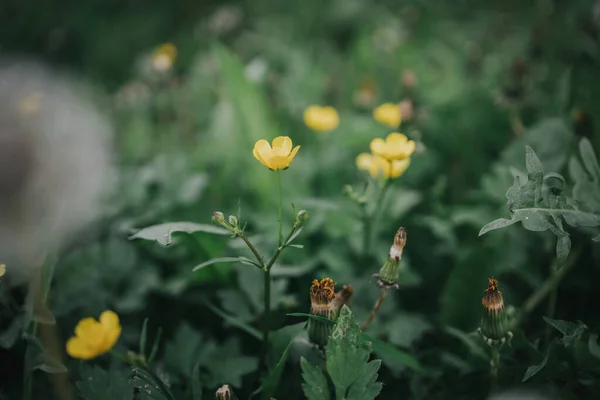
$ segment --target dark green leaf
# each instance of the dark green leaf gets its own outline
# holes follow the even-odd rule
[[[380,360],[368,361],[371,350],[371,342],[363,340],[362,333],[351,312],[347,306],[343,306],[341,310],[335,327],[327,344],[327,351],[326,368],[335,388],[336,398],[341,399],[348,398],[351,394],[353,399],[372,400],[378,395],[383,385],[376,381]]]
[[[582,138],[579,144],[579,147],[582,160],[585,167],[588,172],[592,176],[592,180],[596,183],[600,183],[600,168],[592,146],[590,142],[587,138]]]
[[[455,337],[465,344],[469,349],[470,353],[475,355],[487,361],[490,358],[482,348],[481,344],[482,342],[479,337],[474,337],[474,335],[469,335],[455,328],[449,326],[444,328],[447,333]]]
[[[116,369],[105,370],[96,365],[85,364],[81,363],[81,379],[76,384],[81,397],[86,400],[131,400],[133,397],[133,388],[128,385],[128,375]]]
[[[335,322],[328,319],[324,317],[310,314],[302,313],[289,313],[285,315],[291,316],[295,316],[311,318],[312,319],[330,324],[335,324]]]
[[[571,241],[569,235],[558,237],[556,249],[557,259],[557,264],[559,268],[563,266],[570,252],[571,246]]]
[[[244,322],[224,312],[215,306],[207,302],[206,301],[206,306],[210,309],[216,314],[220,316],[232,326],[238,327],[257,339],[262,341],[262,335],[260,331]]]
[[[590,354],[599,359],[600,359],[600,345],[598,345],[598,334],[592,334],[589,336],[588,343],[588,347]]]
[[[288,355],[292,342],[290,341],[288,345],[285,349],[281,357],[273,369],[271,369],[265,378],[261,386],[257,391],[261,393],[261,399],[266,400],[270,400],[275,393],[280,381],[285,365],[287,361]]]
[[[510,219],[500,218],[490,222],[483,227],[481,229],[478,235],[479,236],[481,236],[488,232],[492,230],[503,228],[511,225],[519,221],[518,219]]]
[[[303,380],[302,387],[304,394],[308,400],[331,400],[327,379],[321,370],[318,367],[311,365],[303,356],[300,362]]]
[[[408,353],[401,350],[392,345],[363,333],[362,337],[366,340],[371,342],[373,350],[383,361],[386,364],[393,368],[399,365],[403,365],[422,373],[424,370],[418,360]]]
[[[228,230],[211,225],[205,224],[201,224],[190,222],[173,222],[147,227],[140,230],[129,237],[130,240],[137,239],[141,239],[155,241],[164,246],[169,246],[172,242],[172,234],[174,233],[181,232],[191,234],[197,232],[202,232],[220,235],[227,235],[231,233]]]
[[[148,318],[145,318],[143,324],[141,334],[140,333],[139,351],[142,356],[146,357],[145,348],[146,350],[147,336],[147,332]]]
[[[196,266],[192,269],[192,271],[196,271],[213,264],[219,263],[223,263],[240,262],[240,261],[239,257],[221,257],[219,258],[215,258],[202,263]]]
[[[528,380],[534,376],[542,370],[546,365],[547,364],[550,352],[550,347],[540,364],[528,367],[528,368],[522,380],[522,382],[524,382]]]
[[[588,328],[588,327],[579,320],[577,324],[566,321],[551,319],[546,317],[542,317],[546,322],[558,330],[563,334],[562,342],[566,347],[574,345],[579,341]]]
[[[202,385],[200,379],[200,363],[196,363],[192,371],[191,380],[192,400],[202,400]]]

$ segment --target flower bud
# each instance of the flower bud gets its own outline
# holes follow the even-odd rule
[[[221,225],[224,223],[224,215],[223,213],[219,211],[215,211],[212,215],[212,219],[213,223]]]
[[[224,384],[226,385],[221,386],[216,392],[215,397],[216,400],[238,400],[238,399],[234,393],[233,390],[230,385]]]
[[[233,215],[231,215],[228,217],[228,221],[231,226],[236,227],[238,226],[238,222],[239,222],[237,217]]]
[[[488,288],[484,291],[484,295],[482,299],[482,303],[485,311],[478,331],[486,343],[491,346],[500,345],[500,346],[511,339],[513,335],[508,329],[508,319],[505,311],[502,293],[498,289],[498,280],[491,278],[488,281]]]
[[[399,288],[397,283],[398,277],[399,267],[403,251],[406,241],[407,232],[404,227],[400,227],[395,236],[393,244],[390,249],[387,259],[378,274],[373,275],[379,278],[378,283],[379,287],[394,287]]]
[[[301,223],[307,221],[309,217],[308,214],[309,213],[305,210],[301,210],[297,213],[296,220],[297,222]]]
[[[329,278],[325,278],[320,281],[313,280],[310,291],[311,307],[310,314],[326,318],[331,321],[337,320],[337,310],[334,304],[334,300],[336,296],[334,289],[335,283]],[[323,321],[310,318],[308,322],[308,330],[309,340],[320,348],[324,348],[328,341],[330,334],[332,333],[334,324]]]

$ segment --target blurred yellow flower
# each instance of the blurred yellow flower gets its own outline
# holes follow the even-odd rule
[[[398,104],[386,103],[379,106],[373,110],[373,116],[375,120],[383,124],[392,128],[399,128],[402,119],[401,110]]]
[[[84,360],[92,359],[109,351],[116,343],[121,333],[121,327],[118,315],[112,311],[106,310],[100,316],[99,321],[92,318],[85,318],[80,321],[75,329],[75,336],[70,338],[66,345],[66,351],[71,357]]]
[[[303,117],[305,123],[310,129],[321,132],[331,131],[339,125],[339,115],[335,108],[328,106],[322,107],[317,105],[313,105],[304,110]]]
[[[370,148],[373,153],[389,160],[402,160],[410,157],[414,151],[416,146],[414,141],[410,140],[403,134],[394,132],[388,135],[385,141],[380,138],[373,139],[370,144]]]
[[[300,147],[299,145],[292,149],[292,140],[286,136],[280,136],[273,139],[272,146],[265,139],[258,140],[255,144],[253,151],[254,157],[264,165],[272,170],[283,170],[288,168]]]
[[[158,47],[154,52],[151,58],[154,69],[161,72],[165,72],[171,69],[177,57],[177,48],[171,43],[165,43]]]
[[[397,178],[404,174],[404,173],[410,164],[410,158],[406,158],[402,160],[394,160],[390,161],[376,154],[362,153],[358,155],[356,161],[357,167],[362,170],[366,170],[374,178],[381,176],[383,176],[388,179],[392,179]]]
[[[0,264],[0,277],[2,277],[6,272],[6,265],[4,264]]]

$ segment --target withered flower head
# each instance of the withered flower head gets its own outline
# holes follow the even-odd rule
[[[335,321],[337,317],[336,299],[335,284],[333,280],[329,278],[324,278],[320,280],[313,280],[310,290],[311,306],[311,314],[316,316],[323,317],[331,321]],[[325,347],[333,328],[333,324],[326,321],[310,318],[308,322],[308,330],[309,340],[320,348]]]
[[[372,276],[379,278],[378,283],[379,287],[398,287],[397,282],[400,262],[402,257],[403,250],[406,244],[407,236],[407,231],[404,227],[400,227],[394,237],[393,244],[390,249],[386,261],[379,271],[379,274],[375,274]]]
[[[354,291],[353,287],[350,285],[344,285],[341,291],[337,293],[332,303],[333,308],[338,312],[343,306],[348,304],[352,295]]]
[[[482,303],[484,307],[488,312],[497,313],[504,310],[504,304],[502,296],[502,292],[498,290],[498,280],[493,278],[488,278],[488,288],[484,291],[484,295],[482,299]]]
[[[485,312],[480,325],[479,332],[486,343],[491,346],[502,346],[506,341],[510,341],[513,335],[508,329],[508,323],[507,316],[505,312],[502,294],[498,289],[498,280],[493,278],[488,278],[488,286],[483,295],[482,302]]]

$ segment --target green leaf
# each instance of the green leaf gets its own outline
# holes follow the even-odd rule
[[[262,335],[260,331],[246,323],[224,312],[217,307],[207,302],[204,304],[216,314],[220,316],[232,326],[238,327],[257,339],[262,341]]]
[[[468,348],[471,354],[475,355],[487,361],[489,360],[489,356],[486,353],[482,348],[481,344],[481,340],[475,340],[481,338],[477,337],[473,337],[473,335],[469,335],[453,327],[448,326],[444,328],[447,333],[455,337],[465,344]]]
[[[327,379],[321,370],[318,367],[311,365],[303,356],[300,362],[303,380],[302,387],[304,394],[308,400],[331,400]]]
[[[592,180],[596,183],[600,183],[600,168],[592,146],[590,142],[587,138],[583,138],[579,143],[579,147],[582,160],[585,167],[588,172],[592,176]]]
[[[418,360],[408,353],[403,351],[392,345],[363,333],[362,335],[363,339],[371,342],[373,350],[382,360],[384,363],[392,368],[398,367],[400,365],[406,366],[418,372],[423,372],[424,370]]]
[[[571,241],[569,235],[558,237],[556,249],[557,259],[557,264],[559,268],[563,266],[570,252],[571,248]]]
[[[303,227],[300,227],[292,234],[285,244],[285,246],[286,246],[290,245],[295,238],[299,236],[303,229]]]
[[[133,397],[133,388],[129,386],[128,381],[129,377],[120,370],[116,369],[105,370],[97,365],[93,365],[82,363],[80,372],[81,380],[75,383],[81,397],[86,400],[131,400]]]
[[[139,347],[139,351],[142,356],[146,357],[145,348],[146,350],[147,336],[147,332],[148,318],[145,318],[143,323],[142,330],[140,336]]]
[[[519,221],[518,219],[510,219],[500,218],[490,222],[483,227],[481,229],[478,235],[479,236],[481,236],[488,232],[492,230],[503,228],[511,225]]]
[[[546,365],[547,364],[550,353],[550,348],[549,348],[542,361],[540,364],[528,367],[528,368],[522,380],[522,382],[524,382],[530,379],[542,370]]]
[[[269,371],[261,385],[261,387],[256,391],[261,393],[261,399],[266,400],[270,400],[275,393],[280,381],[285,365],[287,361],[288,355],[292,342],[290,341],[288,345],[285,349],[281,357],[275,367]]]
[[[208,266],[213,265],[211,264],[222,263],[241,262],[239,258],[240,257],[218,257],[220,258],[215,258],[202,263],[196,266],[191,270],[193,271],[197,271]]]
[[[577,324],[566,321],[551,319],[546,317],[542,317],[546,322],[558,330],[563,334],[563,338],[561,340],[565,347],[573,346],[582,338],[583,334],[587,331],[588,327],[579,320]]]
[[[129,237],[130,240],[137,239],[141,239],[155,241],[164,246],[172,245],[172,234],[175,233],[181,232],[190,234],[198,232],[202,232],[220,235],[227,235],[231,233],[228,230],[211,225],[205,224],[201,224],[190,222],[173,222],[147,227],[142,229]]]
[[[59,361],[49,355],[43,347],[42,343],[35,337],[27,335],[26,337],[27,345],[25,356],[25,364],[27,369],[31,371],[38,369],[47,373],[51,374],[68,372],[67,368]]]
[[[529,175],[529,179],[537,183],[541,183],[543,179],[544,173],[542,165],[539,159],[531,147],[526,146],[526,168]]]
[[[289,313],[285,315],[292,316],[306,317],[315,320],[323,322],[330,324],[335,324],[335,322],[325,317],[310,314],[304,313]]]
[[[588,343],[588,347],[590,354],[599,359],[600,359],[600,345],[598,345],[598,334],[593,333],[589,336]]]
[[[376,381],[381,360],[375,360],[368,362],[371,351],[371,343],[363,339],[362,333],[351,312],[346,305],[341,310],[335,327],[327,344],[327,356],[326,365],[327,371],[335,387],[336,398],[341,399],[348,398],[364,400],[372,400],[381,392],[382,384]]]

